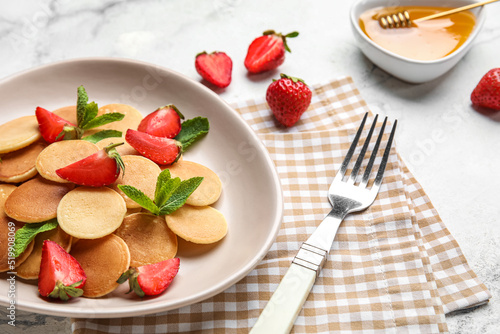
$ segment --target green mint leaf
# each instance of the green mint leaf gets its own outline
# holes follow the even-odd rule
[[[91,120],[81,127],[86,130],[94,128],[110,123],[117,121],[119,121],[123,119],[125,115],[120,113],[107,113],[109,114],[104,114],[97,117]]]
[[[95,102],[91,102],[87,104],[85,108],[85,113],[84,118],[82,124],[80,124],[80,127],[85,128],[86,125],[97,116],[98,112],[98,106]]]
[[[77,101],[77,125],[82,128],[82,125],[85,121],[85,117],[87,104],[88,100],[88,96],[83,86],[79,86],[77,90],[77,96],[78,94]]]
[[[170,214],[178,209],[184,205],[188,197],[196,190],[203,180],[203,177],[194,177],[187,180],[181,181],[180,185],[174,190],[172,194],[165,203],[159,210],[159,215],[166,215]]]
[[[155,201],[156,205],[160,208],[164,206],[166,203],[168,199],[170,199],[174,192],[178,189],[181,184],[181,182],[180,178],[176,177],[177,178],[170,179],[161,187],[158,193],[155,193]]]
[[[187,120],[182,123],[181,132],[174,138],[183,144],[183,153],[191,145],[204,135],[208,133],[209,129],[209,123],[207,118],[201,117],[197,117]]]
[[[160,210],[152,200],[141,191],[133,186],[125,185],[118,185],[118,188],[126,195],[131,199],[147,210],[156,215],[158,215]]]
[[[95,144],[100,141],[104,139],[112,137],[116,137],[121,139],[122,135],[122,131],[112,130],[103,130],[91,135],[82,138],[80,139],[85,140]],[[119,141],[118,139],[117,142]]]
[[[17,257],[23,253],[29,244],[35,237],[38,234],[47,231],[49,231],[57,227],[58,225],[57,219],[53,219],[48,221],[39,223],[35,223],[25,224],[23,227],[16,231],[15,237],[14,248],[14,257]]]

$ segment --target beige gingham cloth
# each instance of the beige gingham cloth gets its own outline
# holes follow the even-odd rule
[[[448,332],[444,314],[488,302],[491,295],[469,266],[457,243],[446,228],[423,190],[393,148],[379,195],[373,205],[363,212],[349,215],[341,225],[325,265],[292,329],[292,333],[435,333]],[[327,190],[347,151],[362,117],[369,110],[349,76],[328,83],[312,86],[313,96],[311,105],[296,125],[289,129],[277,127],[264,99],[236,103],[234,107],[261,138],[275,163],[283,188],[285,207],[283,222],[277,239],[264,259],[248,276],[222,293],[197,304],[162,313],[131,318],[105,319],[73,319],[72,326],[73,333],[247,333],[253,325],[290,265],[301,244],[314,230],[331,208],[327,198]]]

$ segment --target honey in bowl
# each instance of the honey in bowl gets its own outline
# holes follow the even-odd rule
[[[475,16],[471,12],[467,11],[457,13],[443,17],[420,22],[418,24],[412,23],[411,27],[391,28],[385,29],[381,27],[378,21],[380,17],[404,11],[408,11],[412,20],[420,18],[452,9],[453,8],[438,7],[397,6],[399,7],[380,7],[371,9],[361,14],[359,21],[360,27],[367,36],[377,44],[382,47],[401,56],[417,60],[427,61],[440,59],[452,53],[460,47],[467,39],[473,30],[476,20]]]

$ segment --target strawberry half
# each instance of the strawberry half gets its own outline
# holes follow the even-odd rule
[[[173,163],[180,157],[182,145],[179,141],[169,138],[153,136],[149,134],[134,130],[128,129],[125,137],[126,141],[142,155],[159,164],[166,165]]]
[[[473,91],[471,95],[471,102],[475,105],[481,107],[490,108],[496,110],[500,110],[500,68],[496,68],[489,71],[483,76],[478,84]]]
[[[185,118],[175,106],[171,104],[160,108],[146,116],[140,123],[137,130],[141,132],[144,132],[154,136],[160,137],[173,138],[180,132],[181,128],[181,119]]]
[[[39,276],[38,279],[38,290],[41,295],[45,297],[58,298],[65,301],[72,297],[80,297],[83,293],[82,287],[85,283],[87,278],[81,266],[76,259],[65,251],[60,245],[53,241],[49,240],[45,240],[42,247],[42,252]]]
[[[124,170],[124,165],[120,155],[116,150],[115,147],[124,144],[123,143],[111,144],[96,153],[74,163],[60,169],[56,170],[56,174],[60,177],[76,184],[81,185],[95,187],[99,187],[112,184],[116,181],[120,173],[120,169]]]
[[[272,82],[268,88],[266,94],[266,98],[271,110],[278,121],[285,126],[289,127],[294,125],[300,118],[302,114],[306,111],[310,104],[312,96],[312,93],[303,80],[285,75],[286,74],[280,74],[281,78]]]
[[[43,138],[46,142],[51,143],[65,139],[76,139],[78,130],[77,126],[69,122],[55,114],[41,107],[37,107],[35,112],[40,132]]]
[[[263,33],[263,36],[257,38],[250,44],[244,63],[245,66],[250,73],[259,73],[277,68],[279,66],[285,61],[285,51],[291,52],[286,42],[286,38],[291,38],[296,37],[300,34],[298,32],[294,32],[284,35],[277,33],[273,30],[268,30]]]
[[[195,67],[198,73],[206,80],[218,87],[223,88],[227,87],[231,83],[232,63],[232,59],[223,52],[218,52],[218,51],[208,54],[204,51],[196,56],[195,63]]]
[[[140,297],[157,295],[164,291],[171,283],[177,274],[179,269],[180,259],[178,258],[173,258],[157,263],[131,268],[121,275],[117,282],[117,283],[121,284],[128,280],[130,288],[129,293],[133,291]]]

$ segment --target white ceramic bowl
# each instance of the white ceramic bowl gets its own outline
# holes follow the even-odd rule
[[[461,47],[451,54],[438,60],[425,61],[410,59],[396,54],[381,47],[371,40],[361,29],[359,25],[359,18],[362,13],[372,8],[378,7],[401,6],[426,6],[459,7],[463,6],[476,2],[469,0],[444,0],[440,1],[432,0],[398,0],[397,2],[385,0],[359,0],[351,7],[350,20],[354,35],[362,52],[375,64],[387,72],[404,81],[412,83],[423,83],[435,79],[450,70],[468,51],[483,25],[485,18],[483,7],[480,7],[470,10],[476,17],[476,24],[471,34],[465,43]]]

